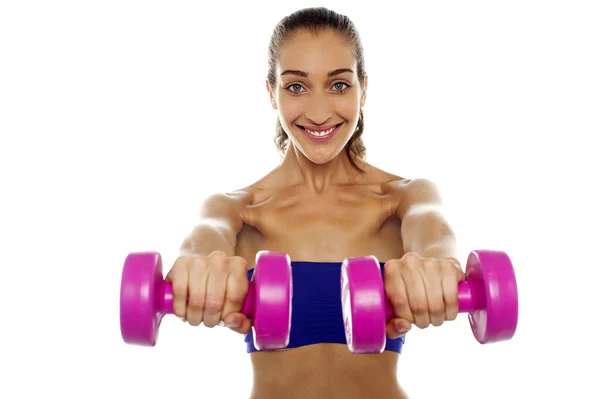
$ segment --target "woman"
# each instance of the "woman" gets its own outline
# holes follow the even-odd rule
[[[456,257],[453,231],[439,210],[440,198],[435,186],[428,179],[406,179],[381,170],[365,161],[365,150],[361,138],[364,128],[362,109],[366,100],[367,84],[361,41],[355,27],[347,17],[323,8],[302,9],[283,19],[276,27],[270,43],[267,88],[273,108],[278,112],[276,142],[283,155],[282,163],[253,184],[234,192],[211,195],[202,205],[201,220],[182,246],[182,253],[166,277],[174,286],[174,313],[196,327],[202,323],[209,328],[222,324],[245,336],[254,371],[253,398],[407,398],[397,380],[397,363],[406,334],[413,324],[420,328],[439,325],[458,316],[457,285],[465,276]],[[345,343],[340,306],[339,285],[340,265],[345,258],[374,255],[382,264],[386,294],[394,309],[394,317],[386,325],[388,341],[382,354],[352,354]],[[292,261],[294,292],[290,345],[284,350],[257,352],[252,340],[251,321],[240,313],[254,266],[256,252],[266,250],[287,253]],[[318,307],[312,301],[318,296],[321,302]]]

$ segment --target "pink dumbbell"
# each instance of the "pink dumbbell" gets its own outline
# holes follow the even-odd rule
[[[159,326],[164,315],[173,314],[172,295],[172,285],[163,279],[161,254],[155,252],[130,253],[125,260],[122,275],[120,298],[120,321],[122,338],[126,343],[145,346],[155,346],[157,339]],[[265,251],[259,251],[256,255],[256,264],[252,279],[249,283],[248,292],[241,312],[252,320],[255,345],[260,350],[271,350],[285,348],[289,343],[291,324],[292,284],[290,259],[287,254]]]
[[[518,297],[516,281],[513,267],[509,258],[503,251],[477,250],[470,253],[466,267],[466,281],[458,283],[458,292],[459,312],[468,313],[472,332],[479,343],[484,344],[511,339],[516,331],[518,316]],[[386,322],[393,317],[393,310],[385,295],[381,269],[378,260],[372,256],[344,259],[341,275],[341,299],[346,338],[349,349],[355,353],[380,353],[384,350],[386,341]]]

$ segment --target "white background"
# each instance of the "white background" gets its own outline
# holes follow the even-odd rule
[[[259,2],[55,1],[51,2],[7,1],[0,6],[0,219],[3,316],[0,329],[0,396],[8,398],[43,397],[53,394],[71,398],[140,397],[248,397],[253,377],[242,336],[223,328],[190,327],[171,316],[165,317],[156,348],[131,347],[122,342],[119,327],[120,274],[125,256],[131,251],[158,250],[169,269],[181,242],[195,222],[200,201],[210,193],[239,188],[257,180],[280,161],[273,142],[275,119],[264,84],[267,68],[267,46],[273,27],[283,16],[314,2]],[[520,295],[519,327],[513,341],[482,347],[473,338],[464,313],[454,322],[409,333],[399,364],[399,382],[413,398],[598,397],[598,251],[598,135],[600,131],[600,13],[593,1],[542,1],[368,2],[327,1],[318,3],[348,15],[356,24],[363,40],[370,83],[365,111],[367,160],[381,168],[406,177],[426,177],[438,184],[445,201],[446,213],[459,239],[461,263],[474,248],[505,249],[515,265]]]

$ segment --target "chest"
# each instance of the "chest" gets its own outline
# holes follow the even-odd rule
[[[400,232],[401,222],[395,216],[398,199],[393,196],[362,191],[339,191],[325,196],[315,197],[292,192],[281,192],[252,207],[249,211],[252,224],[246,224],[238,236],[238,253],[250,261],[256,252],[263,249],[288,253],[293,260],[308,261],[336,262],[351,256],[374,255],[381,259],[393,257],[402,248]]]

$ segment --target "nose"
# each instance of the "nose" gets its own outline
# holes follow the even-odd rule
[[[333,108],[329,96],[325,93],[316,93],[312,93],[312,94],[308,102],[307,107],[305,114],[305,117],[314,123],[314,124],[319,125],[324,123],[331,118],[333,112]]]

